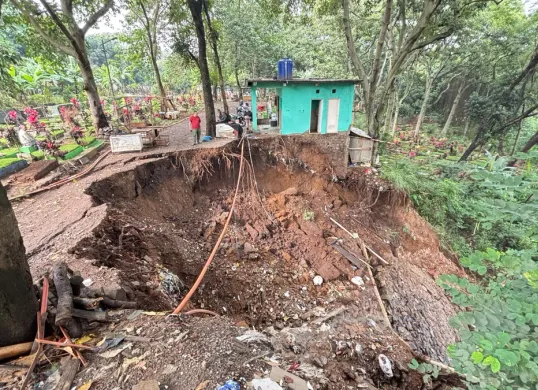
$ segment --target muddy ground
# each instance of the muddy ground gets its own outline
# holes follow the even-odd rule
[[[457,338],[447,321],[456,311],[434,280],[441,273],[461,273],[460,269],[440,251],[438,238],[429,226],[407,203],[404,195],[394,192],[369,169],[352,171],[346,180],[335,180],[330,161],[320,150],[296,137],[252,139],[245,146],[245,172],[229,228],[206,277],[186,309],[209,309],[220,316],[150,315],[173,309],[192,285],[214,245],[229,213],[240,164],[241,148],[236,142],[215,148],[168,152],[159,157],[148,155],[146,160],[111,162],[86,179],[15,204],[34,279],[38,279],[54,262],[63,261],[93,281],[93,287],[118,286],[132,294],[144,312],[116,311],[118,321],[92,330],[94,343],[105,333],[115,332],[152,339],[132,346],[111,359],[86,351],[89,365],[76,376],[76,386],[93,379],[92,389],[130,389],[140,381],[154,379],[171,389],[194,389],[206,381],[207,390],[233,377],[247,381],[268,375],[272,364],[291,369],[317,389],[352,389],[356,388],[421,389],[422,377],[406,368],[416,352],[447,363],[446,347]],[[358,242],[333,222],[331,218],[359,237],[390,265],[371,259],[376,281],[371,279],[365,265],[355,266],[335,248],[335,244],[363,260]],[[385,324],[375,293],[376,282],[393,327],[408,344],[401,341]],[[381,353],[391,359],[395,376],[388,378],[379,368],[378,357]],[[237,337],[255,329],[266,337],[249,343],[238,341]],[[326,315],[342,307],[338,314],[322,322]],[[314,277],[321,276],[324,283],[315,286]],[[45,380],[47,372],[42,370],[36,380]]]

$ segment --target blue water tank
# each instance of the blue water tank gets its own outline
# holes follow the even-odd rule
[[[291,59],[287,58],[285,60],[284,58],[285,64],[285,79],[289,80],[293,79],[293,62]]]
[[[286,60],[288,59],[281,59],[278,61],[277,72],[277,77],[279,80],[283,80],[286,79]]]

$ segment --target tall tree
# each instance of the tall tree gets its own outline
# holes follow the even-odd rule
[[[204,6],[203,7],[206,19],[209,36],[210,44],[212,48],[214,57],[215,65],[217,69],[219,81],[219,86],[220,88],[224,111],[227,113],[229,113],[223,74],[221,62],[218,48],[219,34],[214,25],[211,14],[209,10],[209,6],[208,1],[204,1]]]
[[[95,131],[108,126],[108,122],[101,105],[97,87],[89,59],[85,38],[87,32],[113,7],[113,0],[86,2],[74,2],[70,0],[59,0],[60,9],[56,3],[49,0],[9,0],[49,45],[66,54],[75,58],[81,72],[84,83],[84,89],[87,94]],[[79,23],[84,18],[85,21],[80,28]]]
[[[30,341],[35,337],[36,325],[37,302],[32,283],[32,279],[27,261],[22,238],[20,234],[15,216],[5,190],[0,182],[0,330],[0,347]]]
[[[366,120],[369,134],[378,139],[386,110],[386,103],[391,92],[395,78],[410,65],[414,53],[449,37],[463,25],[468,14],[472,14],[482,4],[473,0],[452,2],[450,6],[441,6],[442,0],[406,1],[382,0],[379,19],[370,22],[373,11],[368,3],[352,3],[348,0],[342,0],[341,5],[343,32],[345,36],[353,71],[361,80],[362,98],[366,113]],[[376,158],[378,143],[374,143],[373,162]],[[361,19],[361,23],[354,23],[353,18]],[[367,54],[358,55],[361,48]]]
[[[195,30],[198,44],[198,56],[197,60],[200,73],[204,99],[206,122],[206,135],[214,137],[216,133],[216,124],[215,111],[211,87],[211,82],[209,68],[207,58],[207,48],[203,14],[203,4],[204,0],[187,0],[187,4],[191,15]]]
[[[131,0],[129,4],[129,8],[132,14],[128,19],[128,23],[135,19],[143,28],[145,35],[145,40],[148,50],[155,77],[155,81],[158,89],[161,100],[161,110],[166,111],[168,104],[174,105],[167,97],[165,89],[163,85],[160,71],[158,63],[159,48],[158,35],[164,31],[169,22],[169,17],[168,13],[171,6],[170,1],[166,0]]]

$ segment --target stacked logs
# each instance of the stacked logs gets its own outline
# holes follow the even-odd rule
[[[48,316],[47,321],[59,335],[59,327],[64,327],[72,338],[81,337],[84,331],[88,329],[91,322],[110,322],[106,308],[122,309],[135,309],[137,305],[134,299],[134,293],[123,289],[95,288],[86,287],[83,283],[84,279],[80,274],[69,269],[65,263],[57,263],[52,267],[51,283],[48,301]]]

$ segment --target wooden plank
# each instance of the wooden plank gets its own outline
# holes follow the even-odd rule
[[[334,248],[341,254],[358,268],[360,268],[363,264],[371,268],[370,264],[363,260],[351,252],[341,246],[336,242],[330,245]]]

